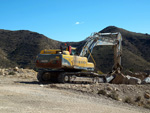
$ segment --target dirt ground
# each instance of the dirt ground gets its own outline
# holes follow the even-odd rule
[[[94,85],[92,84],[43,84],[39,84],[37,81],[35,76],[31,76],[29,77],[21,75],[21,77],[18,73],[17,75],[0,75],[0,112],[3,113],[71,113],[78,113],[76,112],[83,113],[137,113],[149,113],[150,111],[149,109],[144,108],[140,106],[129,104],[123,102],[123,95],[126,95],[128,90],[127,89],[124,85],[101,84]],[[135,86],[130,86],[129,84],[129,89],[133,89],[133,92],[138,92],[141,96],[141,101],[143,98],[143,94],[144,93],[140,94],[143,88],[150,90],[148,85],[147,87],[142,86],[138,86],[138,88],[135,88]],[[115,90],[118,94],[120,91],[119,96],[116,96],[118,99],[110,98],[108,97],[114,97],[107,93],[113,92],[111,91]],[[103,92],[106,90],[108,92]]]

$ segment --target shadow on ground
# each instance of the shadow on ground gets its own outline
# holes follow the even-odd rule
[[[41,83],[37,81],[15,81],[14,83],[28,84],[36,84],[34,85],[39,84],[92,84],[94,83],[86,82],[77,82],[65,83],[51,82]]]
[[[28,84],[41,84],[37,81],[16,81],[15,83]]]

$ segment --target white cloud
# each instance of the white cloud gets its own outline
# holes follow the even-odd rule
[[[78,20],[75,24],[75,25],[84,24],[84,22],[78,22]]]
[[[77,25],[81,23],[79,22],[74,23]]]

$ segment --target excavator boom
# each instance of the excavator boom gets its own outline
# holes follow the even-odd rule
[[[91,54],[89,53],[92,53],[93,49],[95,46],[106,45],[106,46],[110,45],[114,46],[114,63],[113,70],[122,69],[120,68],[121,66],[121,61],[122,45],[122,37],[120,33],[95,33],[93,34],[89,37],[86,39],[86,42],[81,51],[79,55],[80,56],[84,57],[87,53],[88,54],[87,58],[89,59]]]

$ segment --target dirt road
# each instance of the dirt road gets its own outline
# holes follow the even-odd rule
[[[0,76],[0,113],[148,113],[150,112],[146,109],[140,107],[140,108],[133,106],[132,106],[115,101],[100,97],[96,97],[82,94],[80,93],[76,93],[69,91],[50,88],[46,88],[45,86],[38,84],[39,83],[33,80],[35,79],[26,79],[9,76]]]

